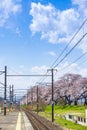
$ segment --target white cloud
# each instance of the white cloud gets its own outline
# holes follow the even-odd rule
[[[72,0],[72,3],[79,6],[80,10],[81,9],[87,8],[87,0]]]
[[[44,39],[49,40],[47,41],[54,44],[59,43],[68,43],[78,28],[79,28],[86,17],[87,15],[87,0],[72,0],[72,4],[73,4],[72,8],[61,11],[62,10],[56,9],[52,4],[44,5],[40,3],[36,3],[32,2],[31,7],[30,14],[32,17],[32,21],[29,27],[33,35],[36,33],[40,33],[41,35],[41,39]],[[83,28],[80,33],[79,33],[77,37],[71,44],[71,45],[75,44],[78,40],[79,39],[81,38],[83,34],[83,29],[85,33],[86,31],[87,33],[87,22],[86,22]],[[86,49],[84,48],[87,48],[87,44],[86,46],[84,43],[80,43],[83,44],[78,47],[83,50],[83,53]]]
[[[58,72],[58,77],[60,77],[67,73],[78,73],[79,68],[78,64],[74,63],[71,65],[70,64],[68,61],[62,64],[57,68]]]
[[[20,65],[19,67],[20,69],[24,69],[26,67],[24,65]]]
[[[16,30],[16,34],[19,36],[21,36],[21,33],[19,28],[17,26]]]
[[[28,89],[26,88],[29,87],[36,85],[36,83],[40,81],[40,82],[44,81],[42,82],[49,82],[51,81],[51,77],[46,77],[46,78],[44,77],[32,77],[28,76],[30,77],[8,77],[8,86],[12,84],[14,84],[14,88],[15,87],[14,89]],[[74,73],[78,74],[77,73],[82,75],[83,76],[87,76],[87,69],[85,68],[80,68],[78,64],[75,63],[70,66],[69,62],[65,62],[65,63],[58,67],[57,69],[58,71],[57,70],[58,74],[57,72],[56,76],[54,72],[54,80],[58,80],[58,78],[59,78],[65,74],[68,73]],[[11,70],[10,68],[10,72],[7,73],[10,74],[32,74],[36,75],[39,74],[41,75],[46,74],[46,73],[49,68],[49,67],[45,65],[41,66],[36,66],[32,67],[31,72],[29,72],[31,71],[27,69],[27,71],[24,65],[20,65],[18,70],[18,72],[15,68]],[[0,81],[4,81],[4,76],[3,79],[0,80]],[[65,69],[65,67],[67,67],[68,65],[69,67]],[[45,80],[40,80],[43,79],[44,79],[45,78]]]
[[[21,1],[13,0],[0,0],[0,27],[3,27],[6,23],[8,19],[9,19],[11,15],[15,15],[17,13],[21,11],[21,4],[19,2]]]
[[[57,68],[58,71],[56,72],[58,72],[55,77],[56,80],[58,80],[58,78],[62,77],[64,74],[69,73],[73,73],[82,75],[83,77],[87,77],[87,68],[83,68],[76,63],[73,63],[71,66],[70,63],[68,61],[63,64],[60,64],[62,65]]]
[[[87,69],[85,68],[81,68],[77,63],[73,63],[71,66],[70,63],[68,61],[66,62],[63,64],[62,64],[57,68],[55,69],[57,69],[57,73],[54,73],[54,80],[58,80],[58,78],[59,78],[65,74],[68,73],[72,73],[79,74],[85,77],[87,77]],[[32,68],[32,73],[37,74],[46,74],[46,73],[49,68],[49,67],[45,65],[43,66],[36,66]],[[42,79],[43,82],[47,81],[48,82],[51,80],[49,76],[48,78],[46,77],[47,78],[43,81]],[[37,76],[34,80],[37,82],[38,82],[38,80]],[[42,78],[40,77],[39,77],[40,80]]]
[[[42,78],[44,77],[40,76],[42,77],[38,76],[34,76],[24,77],[20,76],[22,77],[17,76],[19,77],[8,77],[8,86],[13,84],[14,85],[14,89],[23,89],[28,90],[26,89],[32,86],[35,86],[38,81]],[[8,74],[14,74],[18,75],[25,74],[34,75],[32,74],[37,75],[41,75],[42,73],[42,75],[46,73],[48,68],[46,65],[40,66],[35,66],[31,68],[31,70],[27,68],[23,65],[21,65],[17,68],[19,69],[13,68],[9,68],[8,70]]]
[[[48,53],[48,54],[54,57],[56,57],[57,56],[55,52],[51,51],[49,52]]]
[[[80,15],[83,19],[87,17],[87,0],[72,0],[72,3],[75,5],[77,5],[78,9]]]
[[[80,74],[84,77],[87,77],[87,69],[85,68],[84,68],[80,70]]]
[[[35,74],[43,74],[47,72],[48,67],[45,65],[41,66],[36,66],[31,69],[31,72]]]
[[[8,86],[13,84],[14,85],[14,89],[24,89],[27,91],[27,87],[28,88],[35,85],[35,84],[40,78],[41,77],[37,77],[33,76],[35,77],[31,76],[26,77],[28,76],[19,76],[13,77],[15,76],[11,77],[8,77],[7,82],[8,80]],[[30,71],[30,69],[23,65],[21,65],[17,68],[15,68],[11,67],[13,68],[8,67],[8,76],[10,74],[19,75],[23,75],[26,74],[24,75],[28,74],[31,75],[29,74],[33,75],[32,74]],[[21,92],[20,90],[18,91]]]
[[[79,46],[79,48],[83,50],[83,53],[87,52],[87,43],[86,45],[87,39],[87,35],[86,38],[85,37]]]
[[[75,11],[75,9],[73,8],[62,11],[58,10],[53,6],[51,4],[47,5],[43,5],[40,3],[32,3],[31,6],[30,14],[32,17],[32,23],[30,24],[30,28],[33,34],[37,33],[37,32],[41,33],[41,37],[42,39],[46,39],[51,43],[58,43],[60,38],[61,40],[62,38],[66,40],[68,36],[72,34],[75,30],[75,29],[79,23],[78,19],[79,17],[79,13]]]

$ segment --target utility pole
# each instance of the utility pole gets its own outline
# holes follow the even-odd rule
[[[28,106],[28,88],[27,91],[27,96],[26,94],[27,103],[26,103]]]
[[[5,66],[5,77],[4,90],[4,115],[6,115],[6,95],[7,83],[7,66]]]
[[[31,88],[31,98],[32,108],[33,110],[33,88]]]
[[[39,106],[38,97],[38,84],[37,87],[37,115],[38,113],[38,104]]]
[[[52,122],[54,122],[54,71],[58,71],[55,69],[48,69],[48,71],[51,71],[52,75]]]
[[[14,90],[14,86],[12,84],[12,110],[13,108],[13,102]]]
[[[14,86],[12,85],[13,86],[10,85],[9,89],[10,93],[9,98],[10,96],[10,108],[13,108],[13,102],[14,92],[14,88],[13,90]]]
[[[9,86],[9,92],[10,104],[10,109],[11,107],[11,86]]]
[[[16,93],[15,95],[15,105],[16,103]]]

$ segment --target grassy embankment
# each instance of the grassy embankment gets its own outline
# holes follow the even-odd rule
[[[66,119],[64,119],[60,117],[66,114],[75,115],[83,117],[85,117],[85,106],[68,106],[64,107],[60,106],[55,106],[54,111],[55,115],[54,113],[55,118],[54,116],[55,120],[55,123],[57,123],[64,127],[64,128],[68,128],[70,130],[87,130],[87,127],[79,125],[73,122],[65,120]],[[47,106],[44,112],[39,112],[39,114],[51,120],[51,106]]]

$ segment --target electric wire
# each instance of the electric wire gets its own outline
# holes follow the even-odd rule
[[[70,45],[74,38],[76,37],[79,32],[87,21],[87,19],[85,19],[81,26],[79,28],[66,46],[60,54],[57,59],[53,62],[53,64],[50,66],[51,69],[52,67],[54,68],[59,64],[69,55],[68,53],[63,57],[64,58],[59,61],[59,63],[57,65],[54,66],[54,64],[59,60],[68,47]],[[81,39],[78,41],[78,43],[71,49],[71,51],[69,51],[70,54],[73,49],[78,45]],[[39,80],[39,82],[43,82],[46,79],[46,77],[43,78],[44,78]],[[85,37],[85,35],[83,35],[82,39]],[[47,74],[48,72],[46,74]],[[54,66],[54,67],[53,66]],[[41,81],[40,81],[41,80]]]
[[[70,64],[64,67],[57,71],[59,72],[71,66],[75,63],[81,59],[86,55],[87,55],[87,52],[86,52],[81,55]],[[83,61],[83,63],[84,63],[84,62]]]
[[[60,58],[66,50],[73,40],[77,35],[78,33],[84,25],[86,23],[87,19],[85,19],[81,26],[79,28],[74,35],[69,42],[62,51],[58,57],[53,63],[50,68],[53,68],[51,67],[55,68],[53,67],[54,65]]]
[[[53,67],[55,68],[56,67],[68,56],[74,49],[83,39],[87,34],[86,32],[77,43],[72,47],[68,53],[66,53],[66,55]]]
[[[56,62],[61,58],[62,55],[64,54],[65,50],[68,48],[69,45],[70,45],[70,43],[73,41],[74,38],[75,38],[75,36],[78,34],[78,32],[79,32],[87,20],[87,19],[83,22],[83,24],[80,26],[79,30],[75,34],[67,45],[60,54],[57,59],[53,62],[53,64],[51,65],[51,69],[53,67],[53,68],[57,67],[74,49],[82,40],[87,35],[87,33],[82,36],[82,38],[72,47],[71,50],[55,65]],[[74,62],[76,62],[82,58],[85,54],[82,55],[73,62],[72,65]],[[46,77],[43,77],[46,78]],[[87,52],[86,53],[87,54]],[[48,73],[48,72],[46,74]],[[53,66],[54,66],[54,67]]]

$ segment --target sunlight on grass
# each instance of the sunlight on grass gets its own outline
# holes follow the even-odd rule
[[[61,117],[60,115],[70,114],[79,116],[84,117],[85,117],[85,106],[55,106],[54,111],[55,115],[54,113],[55,119],[55,123],[61,124],[60,125],[64,128],[68,128],[70,130],[87,130],[87,127],[83,126],[80,125],[70,121],[68,121],[62,118]],[[50,121],[51,119],[51,106],[47,106],[45,112],[40,112],[39,114],[49,119]]]

